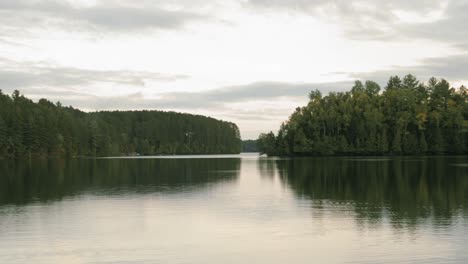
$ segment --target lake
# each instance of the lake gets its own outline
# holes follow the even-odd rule
[[[220,156],[146,157],[92,159],[19,161],[0,161],[0,263],[271,263],[468,263],[468,157],[340,157],[284,159],[259,157],[254,154]]]

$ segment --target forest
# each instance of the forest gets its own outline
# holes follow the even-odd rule
[[[383,90],[375,81],[356,81],[350,91],[344,92],[331,92],[324,97],[318,90],[310,91],[308,104],[303,107],[298,107],[288,120],[282,124],[276,135],[272,132],[260,134],[258,141],[259,152],[272,156],[352,155],[403,155],[426,154],[463,154],[468,152],[467,124],[468,116],[468,89],[463,86],[456,88],[451,87],[450,83],[443,79],[430,78],[426,83],[418,81],[415,76],[409,74],[401,78],[397,76],[391,76]]]
[[[45,99],[35,102],[25,97],[18,91],[14,91],[11,96],[3,93],[0,89],[0,157],[6,158],[31,157],[67,156],[71,157],[82,156],[94,157],[98,156],[125,155],[195,154],[232,154],[241,152],[241,142],[239,130],[236,124],[198,115],[185,114],[173,112],[153,111],[104,111],[87,113],[71,107],[65,107],[60,103],[53,103]]]
[[[257,140],[243,140],[242,143],[242,152],[250,153],[254,153],[259,151],[257,145]]]

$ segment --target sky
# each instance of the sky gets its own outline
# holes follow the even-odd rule
[[[240,127],[242,139],[255,139],[261,132],[276,131],[296,107],[306,104],[309,91],[317,89],[324,92],[349,90],[354,80],[374,80],[384,86],[390,76],[411,73],[424,82],[430,77],[445,78],[455,86],[468,83],[468,0],[342,0],[329,1],[325,0],[0,0],[0,89],[7,93],[17,90],[33,100],[44,98],[86,111],[107,110],[133,110],[150,109],[194,113],[234,122]]]

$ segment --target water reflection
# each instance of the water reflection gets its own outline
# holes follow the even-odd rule
[[[43,202],[51,200],[59,200],[66,196],[75,195],[85,192],[92,192],[98,195],[106,195],[125,192],[172,192],[196,190],[222,182],[234,181],[238,178],[240,169],[240,159],[236,158],[210,159],[194,159],[144,159],[96,160],[92,159],[62,160],[7,161],[0,162],[0,205],[7,204],[25,204],[37,200]]]
[[[16,162],[0,162],[0,263],[237,263],[328,263],[468,263],[468,227],[467,223],[468,157],[354,158],[328,158],[272,159],[244,155],[240,158],[213,157],[201,159],[194,157],[179,159],[122,159]]]
[[[354,211],[357,220],[361,224],[378,224],[387,219],[396,227],[415,227],[419,222],[429,219],[438,227],[448,226],[452,224],[451,220],[460,214],[467,214],[466,209],[468,205],[468,169],[458,165],[467,163],[465,157],[426,157],[418,158],[410,157],[408,158],[316,158],[264,161],[259,172],[272,176],[271,164],[275,164],[282,183],[292,189],[295,195],[300,199],[306,199],[312,201],[313,206],[319,207],[328,206],[328,210],[341,205],[340,214],[347,210]]]

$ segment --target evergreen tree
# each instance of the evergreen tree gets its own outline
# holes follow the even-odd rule
[[[3,94],[0,90],[0,157],[43,156],[94,156],[125,155],[135,153],[144,155],[167,154],[204,154],[239,153],[241,149],[241,142],[239,130],[235,124],[203,116],[159,111],[122,111],[85,113],[71,107],[65,107],[58,103],[53,103],[45,99],[41,99],[36,103],[26,98],[16,90],[11,96]]]
[[[381,94],[379,85],[371,81],[356,81],[349,92],[334,92],[324,96],[316,90],[309,94],[309,103],[304,107],[298,107],[288,120],[280,127],[277,138],[273,133],[262,134],[259,140],[263,152],[272,155],[306,155],[355,154],[419,154],[465,153],[468,149],[468,90],[463,86],[459,89],[451,88],[449,83],[443,79],[439,80],[432,78],[425,84],[418,81],[415,76],[408,74],[402,79],[397,76],[390,77],[385,90]]]
[[[394,89],[398,89],[402,87],[402,82],[400,78],[401,77],[395,76],[391,76],[387,84],[386,88],[387,90]]]
[[[7,144],[7,130],[6,125],[2,117],[0,115],[0,156],[4,156],[6,154],[5,152]]]

